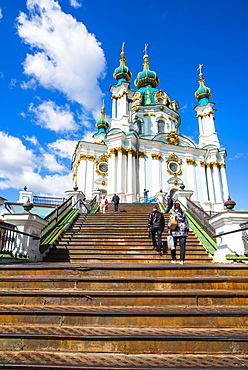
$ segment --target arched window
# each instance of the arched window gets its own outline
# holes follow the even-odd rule
[[[163,120],[158,120],[158,133],[164,133],[164,130],[165,124]]]
[[[135,131],[139,134],[143,133],[142,132],[142,124],[140,120],[136,120],[138,121],[135,121],[134,125],[133,128],[134,126],[134,131]]]

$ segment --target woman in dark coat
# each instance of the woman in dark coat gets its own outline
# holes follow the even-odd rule
[[[173,236],[174,242],[174,246],[175,248],[171,250],[172,263],[176,263],[176,250],[177,242],[179,239],[180,249],[180,264],[184,264],[185,255],[186,243],[186,239],[188,235],[189,227],[186,215],[185,214],[181,208],[179,203],[175,203],[174,208],[174,209],[170,211],[170,221],[169,219],[168,227],[170,227],[171,222],[174,217],[176,218],[177,224],[176,228],[172,230],[170,230],[170,234]]]

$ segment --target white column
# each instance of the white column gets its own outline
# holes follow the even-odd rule
[[[195,160],[188,159],[186,160],[187,164],[187,168],[188,186],[188,190],[193,190],[192,200],[197,200],[197,194],[196,190],[195,175],[194,170]]]
[[[85,180],[85,192],[86,198],[91,198],[92,196],[93,181],[93,177],[94,157],[92,156],[88,156],[87,161],[87,172]]]
[[[133,154],[133,150],[134,149],[130,148],[128,149],[127,150],[128,156],[127,173],[127,192],[128,194],[132,194],[133,192],[133,160],[132,156]]]
[[[143,191],[145,187],[145,153],[141,152],[139,154],[139,195],[142,196],[143,196]]]
[[[210,163],[206,163],[207,167],[207,180],[209,192],[210,201],[211,203],[215,203],[215,197],[213,185],[212,176],[211,167]]]
[[[137,188],[136,184],[137,178],[136,180],[137,172],[137,165],[136,158],[136,154],[134,151],[132,158],[133,166],[132,164],[133,172],[133,193],[136,197]]]
[[[221,177],[222,181],[223,191],[224,202],[225,201],[227,200],[229,195],[228,184],[226,174],[226,168],[225,170],[226,166],[225,163],[221,163],[220,166]]]
[[[77,170],[77,185],[79,189],[85,193],[85,182],[86,164],[86,155],[80,155],[79,164]]]
[[[122,193],[123,185],[123,149],[124,148],[121,147],[117,148],[118,155],[117,162],[117,193],[120,194]]]
[[[113,195],[116,191],[116,148],[115,150],[114,148],[109,150],[110,156],[108,163],[108,195]]]
[[[212,163],[213,169],[213,175],[214,185],[216,200],[217,203],[222,203],[223,201],[221,185],[220,178],[219,164],[217,162],[213,162],[215,163]]]
[[[207,181],[206,174],[205,163],[203,162],[201,162],[200,165],[201,166],[200,169],[201,182],[202,186],[201,185],[202,195],[202,202],[204,202],[209,201],[209,197],[207,189]]]
[[[155,154],[151,154],[152,158],[152,192],[150,195],[151,197],[154,193],[155,195],[160,189],[160,165],[161,155]]]

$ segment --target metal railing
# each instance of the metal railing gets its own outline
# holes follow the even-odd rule
[[[16,226],[5,222],[0,221],[0,254],[4,255],[8,255],[15,258],[28,259],[28,253],[25,247],[29,244],[29,238],[38,239],[40,237],[19,231]],[[26,242],[24,244],[23,242],[24,237]]]
[[[154,203],[156,202],[156,198],[154,195],[153,197],[145,198],[139,200],[132,203]]]
[[[38,204],[54,205],[58,206],[62,204],[66,200],[65,198],[47,197],[37,196],[33,196],[33,203]]]
[[[187,210],[189,213],[212,238],[214,238],[215,233],[215,229],[211,226],[209,222],[210,216],[201,208],[194,203],[188,198],[186,198],[187,202]]]

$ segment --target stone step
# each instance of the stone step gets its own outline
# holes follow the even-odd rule
[[[91,307],[112,306],[119,307],[117,306],[143,307],[148,306],[165,307],[194,306],[198,307],[205,306],[248,306],[248,294],[247,290],[214,290],[199,290],[199,286],[188,291],[176,290],[128,290],[121,286],[118,291],[110,290],[93,290],[97,288],[91,288],[89,283],[86,287],[91,290],[83,290],[83,284],[79,284],[80,288],[75,289],[67,283],[58,287],[47,284],[42,284],[38,287],[32,283],[27,288],[25,283],[22,289],[18,289],[18,285],[14,284],[8,290],[6,286],[0,290],[0,305],[67,305],[78,306],[82,305]],[[32,285],[34,290],[30,289]]]
[[[222,306],[203,306],[151,307],[147,306],[143,307],[110,307],[102,306],[98,307],[82,306],[46,305],[31,305],[27,306],[21,305],[0,305],[0,325],[4,325],[9,326],[14,325],[29,325],[78,326],[94,326],[101,327],[110,326],[126,328],[133,327],[156,327],[160,328],[164,327],[199,328],[208,327],[225,328],[230,327],[248,328],[248,306],[232,306],[228,307]]]
[[[5,350],[7,339],[9,351],[13,351],[17,348],[23,348],[27,351],[43,351],[78,352],[83,353],[88,352],[92,352],[97,348],[99,353],[110,353],[108,352],[127,354],[147,354],[151,353],[162,354],[179,354],[183,352],[189,354],[220,354],[230,354],[230,347],[235,348],[235,354],[240,355],[247,353],[248,345],[247,328],[220,328],[216,329],[208,328],[139,328],[135,327],[129,328],[101,327],[97,328],[93,327],[72,327],[68,326],[56,327],[49,326],[43,327],[31,325],[23,327],[19,326],[13,327],[0,326],[0,351]]]
[[[29,264],[1,265],[1,277],[8,276],[13,277],[42,276],[59,276],[63,277],[75,276],[79,277],[86,276],[123,277],[163,277],[167,276],[172,277],[189,277],[193,276],[201,278],[202,277],[212,277],[216,276],[225,277],[243,277],[241,276],[248,277],[248,268],[246,264],[208,264],[198,264],[194,263],[181,265],[179,264],[161,263],[157,264],[143,263],[134,263],[130,264],[122,263],[69,263],[60,263],[56,264],[47,262],[40,262],[42,263]]]
[[[49,262],[70,262],[68,261],[79,263],[85,263],[83,262],[92,263],[96,262],[101,263],[107,262],[112,263],[163,263],[167,260],[169,264],[171,258],[158,255],[155,255],[148,258],[144,255],[139,256],[135,257],[125,257],[115,256],[117,257],[112,256],[106,257],[102,256],[86,256],[84,255],[72,256],[68,253],[65,252],[64,255],[51,255],[51,258],[49,258]],[[207,257],[197,257],[193,256],[192,258],[187,258],[184,264],[191,263],[199,263],[201,264],[210,263],[213,261]]]
[[[154,353],[146,354],[138,354],[102,353],[98,353],[87,351],[87,353],[80,353],[76,352],[72,353],[53,352],[48,350],[44,352],[27,351],[25,350],[4,351],[0,352],[0,363],[7,369],[35,369],[39,368],[48,370],[61,369],[67,370],[71,369],[76,370],[104,370],[155,370],[189,370],[193,369],[202,370],[231,370],[244,369],[248,368],[248,357],[244,354],[234,354],[236,355],[220,354],[158,354]],[[159,346],[160,341],[156,342]]]
[[[134,277],[130,276],[125,278],[121,277],[117,278],[100,276],[62,277],[34,277],[9,277],[0,277],[0,283],[1,289],[49,289],[55,289],[94,290],[112,290],[116,292],[118,290],[137,291],[151,291],[155,290],[161,292],[166,291],[203,290],[216,290],[220,291],[229,289],[238,291],[241,290],[243,294],[248,287],[248,277],[221,277],[217,276],[213,277],[203,277],[200,279],[196,277]]]

